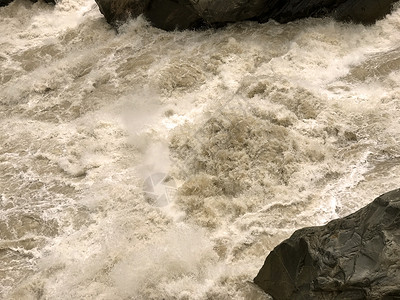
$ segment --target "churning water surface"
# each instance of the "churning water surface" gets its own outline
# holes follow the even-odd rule
[[[142,17],[123,25],[117,33],[107,24],[92,0],[64,0],[55,6],[17,0],[0,11],[0,299],[269,299],[251,283],[269,251],[299,227],[322,224],[355,211],[382,193],[400,186],[400,8],[372,27],[338,23],[330,19],[307,19],[287,24],[242,22],[218,30],[167,32],[153,28]]]

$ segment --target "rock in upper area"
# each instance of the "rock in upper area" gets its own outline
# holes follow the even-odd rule
[[[399,0],[272,0],[95,0],[108,23],[117,26],[130,18],[134,18],[142,14],[155,26],[167,30],[198,28],[204,26],[218,27],[227,23],[248,20],[263,22],[273,19],[279,22],[283,23],[306,17],[314,17],[331,16],[339,20],[366,24],[370,24],[390,13],[393,3]]]
[[[264,264],[253,281],[276,300],[318,299],[346,299],[350,300],[373,299],[396,300],[400,299],[400,188],[380,196],[371,203],[358,211],[346,217],[334,220],[323,226],[306,228],[298,230],[288,239],[279,244],[267,257]]]

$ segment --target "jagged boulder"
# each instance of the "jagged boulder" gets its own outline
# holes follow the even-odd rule
[[[207,24],[211,25],[218,24],[222,24],[230,22],[234,22],[251,19],[261,15],[261,13],[268,10],[269,4],[277,1],[253,0],[227,0],[191,0],[192,5],[198,14],[204,21]]]
[[[199,27],[203,25],[203,21],[194,8],[192,4],[192,0],[151,0],[147,10],[144,13],[145,17],[149,19],[153,25],[159,28],[166,30],[183,29],[194,28]],[[96,0],[101,1],[103,0]]]
[[[119,22],[126,21],[129,17],[134,18],[144,13],[151,0],[117,0],[119,1],[111,0],[105,0],[97,3],[101,12],[105,17],[108,23],[115,25]]]
[[[390,0],[358,0],[356,1],[346,1],[336,9],[334,10],[333,15],[337,20],[346,21],[352,21],[358,23],[369,24],[373,24],[377,19],[381,19],[391,12],[392,4],[396,1]]]
[[[317,299],[346,299],[350,300],[365,299],[380,299],[391,300],[400,299],[400,188],[380,196],[365,207],[346,217],[334,220],[323,226],[306,228],[298,230],[288,239],[279,244],[267,257],[264,264],[254,280],[257,285],[276,300]]]
[[[130,18],[135,18],[142,14],[151,21],[154,26],[167,30],[194,28],[202,22],[201,18],[197,13],[189,0],[96,0],[97,3],[101,12],[105,17],[108,23],[116,27],[123,23]]]
[[[227,23],[248,20],[263,22],[273,19],[283,23],[306,17],[313,17],[332,16],[339,20],[356,22],[366,24],[374,23],[377,19],[381,19],[391,11],[392,4],[398,0],[287,0],[280,1],[276,0],[141,0],[96,0],[100,10],[110,24],[117,26],[131,17],[135,18],[142,13],[154,26],[167,30],[197,28],[204,26],[218,27]]]

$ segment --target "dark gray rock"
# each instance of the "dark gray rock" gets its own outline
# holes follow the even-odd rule
[[[231,1],[223,0],[190,0],[194,8],[197,12],[200,17],[209,25],[233,22],[251,19],[256,17],[268,9],[268,4],[277,1],[255,0],[229,0]]]
[[[400,188],[380,196],[365,207],[349,216],[331,221],[325,226],[305,228],[297,231],[288,239],[279,244],[267,257],[263,266],[253,281],[276,300],[317,299],[346,299],[350,300],[363,299],[400,299]]]
[[[151,0],[104,0],[98,1],[96,0],[96,4],[97,3],[101,12],[105,17],[108,23],[112,25],[117,26],[121,23],[126,21],[130,17],[135,18],[147,11],[147,8]]]
[[[125,21],[130,17],[135,18],[142,13],[154,26],[168,30],[194,28],[205,26],[217,27],[227,23],[248,20],[263,22],[273,19],[279,22],[283,23],[306,17],[314,17],[331,16],[343,21],[351,21],[370,25],[390,12],[393,3],[399,0],[282,0],[175,0],[96,0],[97,4],[109,23],[116,26]]]
[[[135,18],[142,14],[151,21],[154,26],[165,30],[184,29],[198,27],[197,25],[202,22],[202,20],[188,0],[95,0],[98,5],[101,12],[105,17],[108,23],[116,27],[127,21],[128,18]]]
[[[190,0],[152,0],[150,4],[144,14],[151,22],[155,26],[165,30],[184,29],[200,27],[202,24],[202,19],[197,13],[192,5]]]
[[[394,1],[390,0],[358,0],[354,1],[346,1],[335,10],[333,16],[337,19],[343,21],[352,21],[358,23],[369,24],[373,24],[377,19],[381,19],[390,13],[392,5]]]

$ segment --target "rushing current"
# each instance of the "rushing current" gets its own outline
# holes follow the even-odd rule
[[[106,23],[93,0],[64,0],[55,6],[18,0],[0,10],[0,298],[5,299],[270,299],[251,282],[270,251],[298,228],[322,224],[355,211],[386,191],[400,186],[400,7],[372,26],[339,23],[331,19],[306,19],[287,24],[243,22],[222,28],[199,31],[167,32],[152,27],[141,17],[122,26],[117,32]]]

